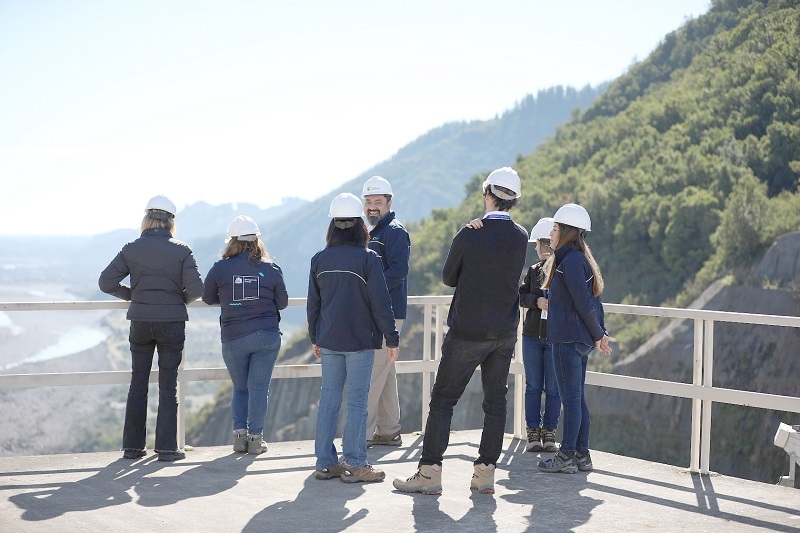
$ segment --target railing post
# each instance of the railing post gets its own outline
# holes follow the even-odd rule
[[[430,361],[432,357],[431,351],[432,335],[431,321],[432,321],[432,304],[424,304],[423,332],[423,361]],[[431,383],[431,373],[423,370],[422,375],[422,384],[421,431],[424,432],[429,412],[429,407]]]
[[[524,400],[525,378],[524,373],[514,373],[514,392],[513,415],[513,429],[515,438],[522,438],[526,427],[524,416]],[[515,361],[522,363],[522,351],[521,340],[523,319],[521,318],[518,326],[517,341],[515,344]]]
[[[185,406],[185,384],[179,379],[177,383],[177,399],[178,403],[177,420],[177,445],[179,450],[184,449],[186,443],[185,440],[186,411]],[[178,369],[178,375],[183,368],[185,365],[186,352],[184,347],[184,349]]]
[[[441,345],[443,338],[443,310],[441,304],[435,304],[435,337],[433,351],[433,360],[437,361],[437,369],[438,367],[438,362],[441,358]],[[431,384],[431,378],[435,379],[437,372],[429,372],[425,371],[423,374],[423,395],[422,418],[421,422],[422,426],[421,430],[424,435],[425,429],[429,412],[429,408]],[[429,344],[430,337],[425,337]],[[431,323],[426,318],[426,324]],[[425,380],[427,377],[427,387]]]
[[[692,398],[691,435],[690,471],[696,473],[700,471],[700,455],[701,423],[702,407],[701,400],[697,398]],[[694,319],[694,341],[693,348],[694,352],[693,371],[693,377],[692,384],[696,386],[702,386],[703,358],[703,319]]]
[[[701,474],[706,474],[710,472],[710,453],[712,402],[711,400],[702,400],[701,460],[700,471]],[[703,387],[713,388],[713,338],[714,320],[704,320],[703,359]]]

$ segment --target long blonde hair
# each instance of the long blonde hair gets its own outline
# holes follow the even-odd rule
[[[268,263],[272,261],[264,244],[257,236],[253,236],[254,240],[240,240],[236,237],[231,237],[221,257],[225,259],[236,256],[245,251],[248,251],[248,261],[253,264]]]
[[[556,244],[558,248],[566,245],[570,245],[575,249],[582,253],[588,262],[593,274],[592,292],[593,296],[598,296],[604,291],[604,282],[601,271],[593,256],[590,248],[584,238],[584,230],[564,224],[556,222],[559,227],[558,241]],[[555,252],[546,261],[543,268],[545,272],[545,278],[541,288],[546,289],[550,287],[552,279],[555,274]]]

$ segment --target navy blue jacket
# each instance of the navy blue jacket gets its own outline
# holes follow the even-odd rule
[[[369,248],[374,251],[381,257],[386,281],[392,303],[393,312],[396,319],[405,319],[407,312],[407,277],[409,268],[410,246],[410,239],[407,231],[401,223],[396,220],[394,211],[390,211],[382,217],[370,232]]]
[[[525,263],[528,235],[526,230],[509,219],[493,219],[485,218],[481,229],[462,228],[454,238],[442,271],[443,284],[456,288],[450,308],[447,321],[449,327],[465,336],[483,338],[501,333],[516,335],[519,318],[519,278]]]
[[[220,304],[221,341],[225,343],[241,338],[257,331],[279,331],[280,311],[288,306],[288,295],[281,269],[277,264],[270,262],[254,264],[248,261],[249,253],[245,251],[235,256],[217,261],[210,270],[205,281],[202,299],[207,304]]]
[[[313,256],[311,262],[307,302],[308,331],[311,342],[319,347],[339,352],[351,352],[381,348],[384,337],[387,347],[399,347],[399,334],[396,329],[389,295],[380,258],[374,251],[354,245],[341,245],[326,248]]]
[[[185,303],[196,300],[202,294],[203,284],[192,251],[188,245],[173,238],[169,230],[160,228],[145,230],[137,240],[127,243],[100,275],[98,283],[101,291],[131,302],[126,316],[130,320],[157,322],[176,322],[189,320]],[[130,287],[121,282],[130,275]]]
[[[555,273],[551,281],[548,302],[548,321],[547,340],[552,343],[578,342],[594,347],[595,341],[600,340],[605,333],[603,308],[599,296],[592,296],[593,271],[583,253],[568,244],[555,250]]]

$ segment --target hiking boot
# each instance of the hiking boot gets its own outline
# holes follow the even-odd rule
[[[374,469],[371,465],[367,464],[361,467],[352,467],[346,464],[343,464],[343,469],[340,476],[340,480],[346,483],[369,482],[380,482],[384,480],[385,474],[382,470]]]
[[[558,451],[558,446],[556,442],[556,429],[550,429],[545,428],[541,429],[542,447],[542,451],[547,452],[554,452]]]
[[[234,430],[234,435],[233,452],[247,452],[248,448],[247,437],[247,430]]]
[[[419,493],[433,495],[442,493],[441,476],[441,466],[427,465],[420,465],[416,473],[405,480],[398,478],[393,481],[394,488],[402,492],[415,493]]]
[[[158,452],[158,461],[167,462],[173,462],[179,460],[185,459],[186,455],[184,451],[180,450],[169,452]]]
[[[342,463],[338,463],[330,468],[317,469],[315,473],[315,478],[319,480],[327,480],[339,477],[341,476],[344,470],[344,467]]]
[[[146,456],[147,453],[146,450],[141,449],[143,450],[125,449],[123,455],[123,459],[137,459]]]
[[[590,454],[588,450],[583,454],[576,451],[575,458],[577,465],[579,471],[585,472],[592,471],[593,466]]]
[[[400,431],[399,431],[391,435],[385,435],[373,434],[372,438],[367,441],[368,446],[375,445],[398,446],[402,446],[402,441]]]
[[[525,452],[538,452],[542,451],[543,447],[542,446],[541,429],[537,427],[532,428],[527,428],[527,441]]]
[[[470,489],[478,492],[482,494],[494,494],[494,481],[495,465],[481,464],[474,464],[474,473],[471,480]]]
[[[263,441],[262,434],[258,434],[254,435],[247,435],[247,453],[253,455],[257,455],[266,452],[268,448],[267,444]]]
[[[575,473],[578,471],[578,467],[575,458],[567,455],[564,452],[560,451],[552,457],[546,460],[539,461],[538,465],[539,471],[550,473]]]

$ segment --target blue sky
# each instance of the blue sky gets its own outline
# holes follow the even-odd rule
[[[314,199],[388,158],[404,145],[433,128],[450,121],[488,119],[512,107],[526,95],[554,85],[593,85],[619,76],[636,60],[645,58],[667,33],[708,10],[709,0],[564,0],[557,2],[527,0],[459,1],[455,0],[353,1],[87,1],[0,0],[0,176],[2,180],[0,234],[94,234],[138,225],[145,202],[154,194],[165,193],[181,208],[200,200],[215,204],[244,201],[268,208],[290,195]]]

